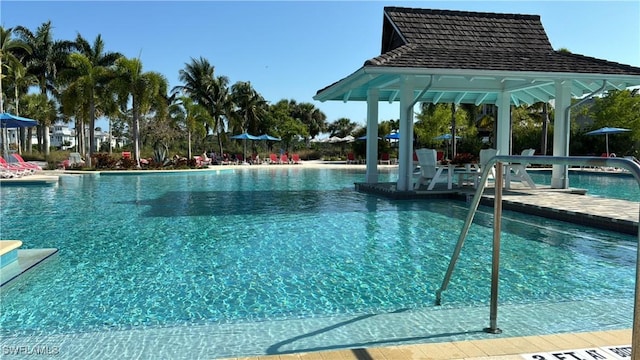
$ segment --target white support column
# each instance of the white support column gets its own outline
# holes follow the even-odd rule
[[[496,105],[498,106],[497,121],[497,130],[495,142],[495,145],[499,155],[510,155],[511,133],[510,93],[506,92],[502,92],[498,94]]]
[[[366,143],[366,183],[377,183],[378,181],[377,165],[378,151],[378,112],[379,90],[376,88],[369,88],[367,94],[367,130],[366,134],[367,138]]]
[[[411,80],[408,76],[402,76],[400,80],[400,125],[399,134],[400,134],[398,154],[399,167],[398,171],[399,175],[397,185],[397,191],[407,191],[412,189],[412,159],[413,137],[413,88]]]
[[[554,128],[553,143],[553,156],[569,156],[570,117],[567,110],[571,104],[571,81],[566,80],[564,81],[556,81],[555,90],[556,95],[555,102]],[[569,188],[567,165],[553,165],[552,170],[551,188],[562,189]]]

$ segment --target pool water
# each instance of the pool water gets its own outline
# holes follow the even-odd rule
[[[57,187],[1,187],[1,239],[22,239],[25,248],[60,248],[59,253],[45,264],[0,289],[0,333],[4,337],[73,334],[167,327],[322,319],[423,309],[449,311],[459,308],[487,308],[491,267],[492,209],[481,208],[467,239],[441,307],[434,307],[435,292],[439,288],[468,209],[464,202],[444,200],[395,201],[353,191],[353,183],[365,180],[363,171],[274,167],[270,169],[246,169],[177,174],[137,175],[64,176]],[[634,292],[636,244],[634,237],[505,211],[503,226],[500,303],[509,306],[595,302],[605,299],[623,304],[613,318],[596,319],[592,327],[629,328],[632,317],[630,306]],[[396,173],[381,172],[380,181],[395,181]],[[526,327],[532,327],[541,314],[528,314]],[[538,323],[548,332],[563,331]],[[248,354],[265,352],[243,347]],[[212,356],[242,354],[213,352]]]
[[[640,202],[640,195],[639,186],[637,182],[630,173],[617,173],[569,171],[569,186],[575,188],[586,189],[588,195],[602,197]],[[550,185],[551,181],[551,171],[547,170],[533,170],[528,172],[536,184]]]

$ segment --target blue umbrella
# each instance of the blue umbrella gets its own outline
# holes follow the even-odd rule
[[[397,140],[400,139],[400,136],[398,132],[394,132],[394,133],[389,134],[385,136],[385,139],[393,139]]]
[[[231,137],[232,139],[251,140],[260,140],[259,137],[249,134],[245,132],[245,133],[240,134],[232,136]]]
[[[8,141],[6,131],[7,128],[32,127],[37,125],[37,121],[30,119],[14,115],[7,113],[0,113],[0,129],[2,133],[3,155],[8,158]]]
[[[264,135],[257,136],[258,140],[262,140],[277,141],[281,141],[281,139],[276,137],[271,136],[267,134],[262,134]]]
[[[0,113],[0,123],[3,128],[9,128],[28,127],[32,127],[37,125],[37,121],[30,119],[14,115],[7,113]]]
[[[630,129],[618,128],[606,127],[604,127],[599,129],[591,131],[586,133],[586,135],[602,135],[604,134],[606,138],[606,150],[607,158],[609,155],[609,147],[608,136],[609,134],[613,134],[632,131]]]
[[[259,137],[249,134],[245,132],[245,133],[240,134],[232,136],[230,137],[233,139],[238,139],[245,140],[244,142],[243,157],[243,162],[246,162],[246,140],[255,140],[259,140]]]

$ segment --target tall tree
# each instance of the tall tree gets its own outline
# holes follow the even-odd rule
[[[17,39],[12,39],[13,28],[6,29],[0,25],[0,113],[5,113],[4,104],[4,88],[2,83],[3,75],[3,71],[5,67],[9,67],[14,68],[21,64],[16,53],[21,50],[27,53],[31,53],[31,48],[24,42]],[[2,136],[3,152],[6,157],[8,151],[8,141],[6,133],[6,129],[2,129]]]
[[[316,108],[314,104],[305,102],[297,104],[294,103],[294,112],[293,116],[301,121],[308,129],[309,137],[314,138],[321,133],[327,131],[327,116],[323,112]]]
[[[185,64],[185,68],[179,71],[179,79],[183,84],[173,88],[171,92],[179,92],[191,98],[206,109],[212,119],[212,123],[207,125],[217,134],[220,153],[223,154],[223,147],[222,138],[225,128],[225,119],[231,117],[232,109],[229,92],[229,82],[228,78],[223,76],[214,77],[214,68],[207,59],[202,58],[196,59],[192,58],[190,63]]]
[[[237,82],[232,86],[230,95],[234,108],[235,117],[242,132],[250,132],[256,134],[260,131],[260,123],[266,115],[268,107],[267,101],[251,86],[250,82]]]
[[[69,68],[61,73],[61,79],[69,85],[68,90],[78,94],[83,107],[87,108],[89,131],[89,153],[87,157],[87,165],[91,167],[91,160],[93,153],[97,151],[95,135],[95,121],[97,116],[105,114],[103,103],[107,101],[107,85],[115,76],[114,67],[115,61],[123,55],[116,52],[105,52],[104,45],[101,35],[98,35],[92,45],[78,33],[76,40],[77,53],[72,53],[68,59]],[[84,127],[78,129],[84,133]]]
[[[327,129],[331,136],[345,137],[352,134],[354,130],[358,127],[358,124],[354,122],[347,118],[341,118],[329,124]]]
[[[164,76],[156,72],[142,72],[142,62],[138,59],[131,59],[123,57],[116,60],[115,66],[116,76],[110,83],[119,100],[121,106],[126,107],[130,100],[131,104],[132,123],[131,127],[132,141],[134,145],[134,156],[138,167],[140,167],[140,154],[141,148],[140,125],[141,117],[147,114],[153,109],[162,112],[167,106],[165,98],[166,97],[168,84]]]
[[[48,96],[50,94],[57,98],[59,95],[56,85],[57,78],[59,71],[63,68],[66,63],[67,57],[76,45],[70,41],[54,40],[51,23],[52,22],[48,21],[39,26],[34,33],[25,27],[17,26],[14,30],[20,39],[30,46],[32,52],[25,57],[28,72],[34,75],[38,78],[40,93]],[[38,138],[41,150],[48,156],[50,140],[49,137],[49,127],[55,120],[55,116],[48,118],[36,118],[40,123]],[[46,114],[49,116],[53,114]]]
[[[195,102],[190,98],[185,96],[177,97],[177,102],[170,107],[170,112],[171,116],[176,122],[181,124],[187,130],[188,142],[188,158],[192,158],[192,146],[191,135],[194,134],[198,136],[199,142],[203,144],[207,134],[206,124],[211,123],[211,119],[205,108]],[[206,150],[203,145],[202,151],[205,152]]]

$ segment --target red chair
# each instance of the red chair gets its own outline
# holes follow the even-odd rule
[[[300,164],[301,160],[300,159],[299,154],[293,154],[292,156],[292,160],[293,164]]]
[[[347,155],[347,159],[346,164],[353,164],[357,163],[354,153],[348,153]]]
[[[121,154],[123,159],[130,159],[131,157],[131,152],[122,152],[122,154]]]
[[[390,155],[387,153],[383,153],[382,152],[381,157],[379,161],[379,164],[381,164],[385,163],[389,165],[391,164]]]
[[[444,152],[442,151],[437,151],[437,161],[442,161],[444,158]]]
[[[287,155],[286,154],[282,154],[280,158],[280,164],[287,164],[289,163],[289,159]]]
[[[35,173],[35,170],[21,165],[16,163],[11,164],[6,161],[3,157],[0,157],[0,164],[4,170],[6,170],[14,174],[14,175],[21,176]]]
[[[276,154],[272,153],[270,155],[270,164],[277,164],[279,162],[277,157]]]
[[[11,156],[15,159],[18,164],[26,168],[33,169],[34,172],[40,172],[43,170],[40,166],[36,164],[31,162],[27,162],[18,154],[11,154]]]

